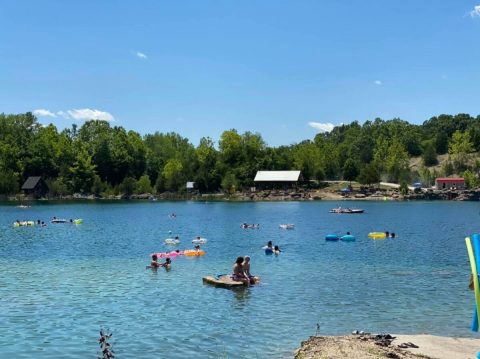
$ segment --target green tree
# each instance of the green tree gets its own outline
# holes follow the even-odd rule
[[[397,138],[394,138],[388,150],[388,153],[386,161],[386,169],[390,180],[397,182],[408,170],[409,161],[408,154],[404,147]]]
[[[344,180],[349,181],[354,181],[358,175],[358,169],[356,163],[353,159],[349,158],[345,163],[343,169],[343,176]]]
[[[140,194],[148,193],[152,193],[152,188],[149,176],[148,175],[144,175],[140,177],[136,183],[135,188],[135,193]]]
[[[380,181],[380,177],[379,172],[375,164],[372,162],[361,169],[358,178],[357,176],[357,181],[362,184],[369,185],[377,183],[381,182]]]
[[[165,187],[167,190],[176,191],[186,182],[182,172],[183,170],[183,166],[181,162],[177,159],[170,159],[164,167],[162,174],[165,181]]]
[[[77,154],[74,162],[72,167],[70,167],[70,181],[73,192],[90,193],[96,174],[95,170],[95,166],[92,162],[92,158],[85,149],[80,149]]]
[[[123,181],[118,185],[118,188],[119,192],[127,196],[129,196],[133,194],[135,190],[136,182],[135,178],[131,177],[125,177]]]
[[[423,164],[428,167],[436,165],[438,163],[437,156],[437,155],[435,151],[435,146],[433,141],[432,140],[428,140],[423,142],[423,152],[422,156]]]
[[[465,184],[468,189],[470,189],[477,188],[479,185],[479,181],[478,176],[473,173],[472,171],[468,170],[467,170],[463,172],[463,176],[465,180]]]
[[[221,184],[224,191],[229,194],[233,194],[238,188],[239,187],[237,178],[236,177],[233,173],[229,172],[224,176],[224,177]]]

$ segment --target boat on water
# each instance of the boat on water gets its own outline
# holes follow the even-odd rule
[[[295,225],[293,224],[281,224],[278,226],[282,229],[285,229],[290,230],[295,228]]]
[[[364,211],[363,209],[353,208],[347,208],[337,207],[339,208],[334,208],[329,211],[330,213],[345,214],[355,214],[364,213]]]

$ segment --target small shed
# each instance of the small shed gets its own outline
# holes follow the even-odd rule
[[[44,197],[49,191],[49,189],[47,185],[43,179],[39,176],[32,176],[27,178],[27,179],[24,183],[21,188],[27,196],[31,196],[35,198],[39,198]]]
[[[298,169],[293,171],[258,171],[254,179],[255,185],[264,188],[295,188],[302,179],[301,173]]]
[[[437,178],[435,181],[435,185],[436,189],[449,189],[453,188],[458,189],[464,189],[465,187],[465,180],[466,179],[458,177],[460,178]]]

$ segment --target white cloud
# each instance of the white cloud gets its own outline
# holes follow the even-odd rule
[[[377,85],[382,85],[382,81],[378,80],[376,80],[373,82]]]
[[[307,124],[311,127],[316,129],[320,132],[328,132],[332,131],[335,126],[334,124],[330,123],[308,122],[310,123]]]
[[[33,111],[33,114],[40,117],[60,117],[68,120],[85,121],[89,120],[93,120],[114,121],[113,115],[107,112],[94,109],[85,108],[81,109],[74,109],[65,111],[61,110],[54,113],[48,110],[44,109],[38,109]]]
[[[469,12],[469,13],[472,18],[479,17],[480,17],[480,5],[476,5],[473,10]]]
[[[97,120],[110,121],[114,121],[114,117],[110,113],[102,111],[95,109],[83,108],[85,109],[78,109],[68,110],[66,113],[68,114],[68,118],[81,121],[88,120]]]
[[[40,117],[56,117],[55,113],[53,113],[50,111],[46,109],[37,109],[33,111],[33,113],[34,115]]]
[[[136,56],[139,58],[143,59],[147,59],[147,55],[141,52],[136,52]]]

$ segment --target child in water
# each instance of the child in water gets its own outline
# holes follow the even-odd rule
[[[170,269],[171,265],[171,260],[170,258],[166,258],[165,262],[161,264],[161,266],[167,269]]]
[[[276,255],[280,254],[281,251],[278,245],[275,245],[274,250],[274,254]]]

